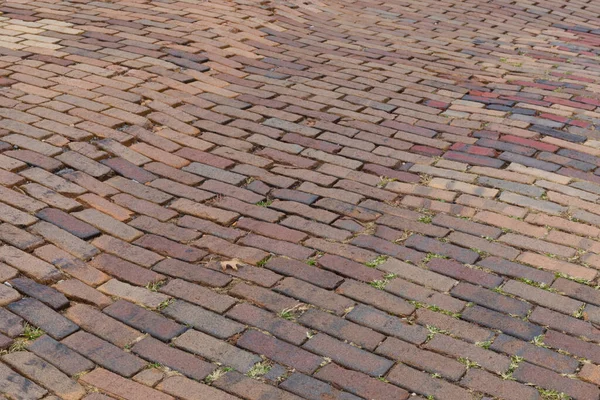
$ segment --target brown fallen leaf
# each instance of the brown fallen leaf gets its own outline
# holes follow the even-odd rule
[[[227,261],[222,261],[220,262],[222,270],[225,271],[229,267],[234,270],[238,272],[238,266],[242,266],[244,264],[239,260],[235,258],[234,259]]]

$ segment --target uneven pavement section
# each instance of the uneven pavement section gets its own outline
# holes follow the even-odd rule
[[[600,8],[596,1],[412,1],[222,0],[208,1],[0,1],[0,282],[0,399],[249,400],[559,399],[600,400],[600,129]]]

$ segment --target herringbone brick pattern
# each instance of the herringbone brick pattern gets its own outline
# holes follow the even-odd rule
[[[559,399],[598,400],[600,396],[600,204],[600,5],[595,1],[455,0],[261,0],[121,0],[4,0],[0,6],[0,282],[0,389],[6,399],[128,400],[331,399]]]

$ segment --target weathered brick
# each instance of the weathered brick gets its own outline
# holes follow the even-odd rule
[[[385,274],[380,271],[341,257],[333,255],[326,255],[319,258],[318,261],[319,265],[325,269],[341,275],[362,281],[368,282],[382,279]]]
[[[49,283],[57,281],[62,278],[62,273],[50,264],[18,249],[11,246],[3,245],[5,246],[0,247],[0,261],[5,263],[15,268],[24,274],[32,278],[41,283]]]
[[[543,347],[537,346],[531,343],[523,341],[505,334],[500,334],[493,342],[490,348],[496,351],[518,356],[523,358],[530,363],[551,369],[559,373],[564,373],[568,374],[574,372],[578,366],[578,361],[568,356]]]
[[[7,354],[2,357],[2,361],[9,365],[23,375],[32,380],[47,388],[57,395],[62,399],[69,400],[80,400],[86,393],[85,388],[60,371],[51,364],[38,357],[32,353],[25,351],[20,351]]]
[[[33,325],[40,328],[54,338],[59,340],[80,329],[77,325],[40,302],[32,298],[25,298],[7,305],[8,310],[18,315]]]
[[[309,374],[315,371],[319,366],[322,360],[321,358],[302,349],[279,340],[273,337],[254,330],[247,330],[237,341],[237,346],[265,356],[270,359],[282,363],[298,370]]]
[[[244,396],[251,400],[257,400],[261,398],[269,398],[285,400],[299,400],[302,398],[272,386],[245,376],[235,371],[231,371],[213,384],[217,388],[221,389],[240,397]]]
[[[339,276],[330,272],[307,264],[302,262],[281,257],[275,257],[270,259],[265,265],[265,267],[280,274],[297,278],[308,282],[314,285],[327,289],[334,289],[344,279]]]
[[[142,331],[144,331],[161,340],[167,341],[183,333],[187,328],[163,317],[158,314],[123,300],[119,300],[103,310],[108,315],[124,323]]]
[[[419,235],[411,235],[404,243],[407,247],[411,247],[423,251],[436,254],[441,254],[465,263],[470,264],[474,263],[479,257],[479,255],[473,251],[456,246],[445,243]]]
[[[65,296],[53,288],[39,284],[27,278],[17,278],[10,281],[11,286],[20,292],[30,297],[36,298],[38,300],[56,310],[64,308],[68,306],[69,302]]]
[[[83,383],[93,386],[110,395],[123,398],[129,400],[141,400],[145,399],[160,400],[174,400],[174,397],[168,395],[143,385],[121,377],[118,375],[101,368],[98,368],[88,374],[84,375],[81,379]]]
[[[292,277],[287,277],[280,281],[278,285],[274,289],[275,291],[298,299],[307,303],[312,304],[331,311],[338,315],[342,315],[348,308],[353,306],[354,302],[342,296],[317,287],[305,282]]]
[[[208,398],[216,400],[233,400],[237,398],[213,387],[195,381],[181,376],[171,376],[166,379],[157,386],[157,389],[163,392],[184,400],[200,400],[203,398]]]
[[[389,293],[384,292],[365,284],[350,280],[347,280],[339,286],[336,292],[350,298],[362,303],[368,304],[391,314],[402,316],[410,315],[415,309],[415,307],[409,304],[404,300]]]
[[[391,258],[379,265],[379,269],[395,274],[401,278],[412,281],[421,285],[435,289],[444,292],[448,291],[456,284],[455,280],[434,272]]]
[[[461,381],[464,385],[477,391],[500,397],[509,400],[522,400],[529,399],[531,400],[538,399],[540,395],[535,388],[519,384],[509,380],[503,380],[492,374],[476,369],[470,369],[463,380]]]
[[[192,355],[169,346],[151,337],[146,337],[132,347],[131,351],[136,354],[145,359],[166,366],[183,374],[193,379],[202,380],[212,372],[217,366],[203,361]]]
[[[370,398],[384,400],[406,400],[409,396],[408,392],[398,387],[380,380],[370,377],[360,372],[345,369],[335,364],[331,363],[320,369],[314,376],[320,379],[341,387],[349,392],[365,398]]]
[[[193,284],[181,279],[174,279],[169,281],[166,285],[160,288],[160,292],[182,299],[188,302],[202,306],[210,310],[220,313],[222,313],[236,303],[234,299],[226,295],[217,293],[209,289],[202,286]]]
[[[600,390],[597,386],[577,380],[571,379],[560,375],[544,368],[527,363],[523,363],[513,372],[513,377],[517,380],[526,383],[532,383],[539,386],[555,390],[566,394],[575,398],[588,399],[597,398],[600,394]]]
[[[121,348],[130,344],[142,335],[142,333],[106,315],[90,306],[81,304],[76,304],[67,309],[65,316],[77,324],[83,329],[90,332],[99,337]]]
[[[423,327],[407,324],[402,319],[389,315],[386,313],[365,305],[357,305],[351,312],[347,314],[346,319],[359,324],[369,327],[374,330],[388,335],[393,336],[408,342],[416,344],[421,344],[427,339],[427,331]]]
[[[284,381],[284,382],[280,384],[280,387],[288,391],[310,400],[328,399],[333,400],[358,400],[359,398],[349,393],[343,392],[323,382],[298,372],[295,372]]]
[[[239,333],[245,329],[244,325],[238,323],[220,315],[183,301],[175,301],[161,311],[165,315],[185,324],[193,327],[203,332],[222,339],[226,339]]]
[[[429,372],[438,374],[452,381],[457,381],[466,371],[466,367],[459,362],[436,353],[423,350],[416,346],[393,338],[388,338],[376,349],[376,353],[399,361],[403,363]]]
[[[119,348],[86,332],[80,331],[62,340],[62,344],[85,356],[99,365],[111,371],[123,376],[130,377],[145,367],[147,363],[134,355]]]
[[[242,282],[235,285],[230,291],[229,294],[235,297],[246,299],[259,306],[278,313],[283,310],[290,309],[299,305],[299,302],[291,298],[279,294],[267,289],[256,286],[252,286]]]
[[[165,276],[119,258],[105,253],[103,253],[93,259],[89,264],[93,267],[119,279],[132,284],[142,286],[161,281],[165,279]]]
[[[189,330],[174,340],[173,342],[177,347],[207,359],[216,361],[228,366],[230,366],[244,373],[249,371],[255,363],[261,361],[260,357],[254,355],[238,348],[226,342],[214,338],[210,336],[194,330]]]
[[[473,397],[471,393],[464,389],[447,382],[443,380],[437,379],[424,372],[419,371],[399,363],[390,372],[387,377],[390,382],[413,392],[421,394],[425,396],[431,396],[443,398],[446,397],[458,400],[471,400]]]
[[[526,321],[524,321],[478,306],[466,308],[462,314],[462,319],[472,322],[494,329],[499,329],[504,332],[528,341],[539,335],[543,332],[543,328]]]
[[[307,333],[306,329],[285,319],[277,317],[269,312],[253,306],[247,303],[241,303],[229,310],[226,315],[228,317],[238,321],[258,328],[268,332],[281,339],[296,345],[302,344],[307,338]]]
[[[41,219],[53,224],[80,238],[86,240],[92,237],[99,235],[100,231],[94,227],[60,210],[50,208],[46,208],[36,213],[36,216]]]
[[[390,360],[380,357],[366,351],[337,340],[323,333],[319,333],[303,345],[303,348],[330,358],[341,365],[375,377],[384,375],[390,369],[393,364]]]
[[[526,302],[486,289],[465,282],[461,282],[451,290],[453,296],[475,303],[494,310],[523,317],[531,310],[532,306]]]

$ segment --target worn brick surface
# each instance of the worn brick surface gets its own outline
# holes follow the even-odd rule
[[[89,400],[236,399],[404,399],[408,397],[450,399],[538,399],[556,391],[577,399],[598,399],[600,295],[597,289],[600,265],[600,160],[598,79],[599,11],[591,2],[480,2],[274,1],[252,2],[116,2],[39,0],[0,4],[0,346],[17,362],[0,364],[0,398],[83,398],[78,385],[85,385]],[[47,334],[28,343],[24,352],[13,351],[38,327]],[[525,359],[509,368],[510,356]],[[68,377],[88,371],[77,383]],[[466,369],[467,359],[480,367]],[[165,374],[166,367],[184,375]],[[141,369],[148,362],[159,368]]]

